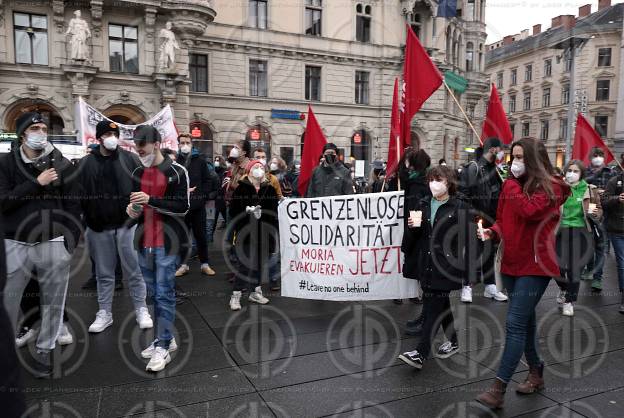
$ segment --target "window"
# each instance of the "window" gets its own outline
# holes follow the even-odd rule
[[[526,65],[525,70],[525,81],[532,81],[532,64],[528,64],[530,65]]]
[[[497,88],[499,89],[503,88],[503,72],[499,72],[498,74],[497,72],[497,82],[496,80]]]
[[[190,61],[189,65],[191,81],[191,91],[196,92],[208,92],[208,59],[207,55],[195,54],[190,54]]]
[[[369,104],[369,73],[362,71],[356,71],[355,82],[355,104]]]
[[[551,77],[552,73],[552,59],[548,59],[544,61],[544,77]]]
[[[16,63],[21,63],[43,65],[48,65],[48,49],[47,16],[22,13],[14,13],[14,30],[15,52],[15,59]]]
[[[610,48],[600,48],[598,52],[598,66],[601,67],[607,66],[611,66],[611,59],[612,49]]]
[[[608,133],[608,116],[596,116],[595,119],[595,129],[598,134],[603,138],[607,137]]]
[[[320,101],[321,70],[321,67],[305,66],[305,100]]]
[[[598,80],[597,83],[596,97],[596,101],[607,101],[609,100],[610,92],[610,80]]]
[[[523,122],[522,125],[522,136],[524,137],[528,137],[530,134],[530,122]]]
[[[510,128],[512,135],[512,139],[515,135],[515,125],[516,127],[515,123],[511,123],[513,124],[510,124]]]
[[[564,118],[560,120],[560,128],[559,135],[560,139],[566,139],[568,130],[568,119],[566,118]]]
[[[568,85],[564,85],[562,88],[562,104],[565,105],[570,103],[570,86]]]
[[[572,67],[572,55],[571,53],[567,53],[565,56],[565,66],[564,71],[566,72],[570,72]]]
[[[359,42],[370,42],[371,19],[372,7],[368,5],[364,7],[361,3],[356,6],[356,40]]]
[[[523,109],[526,110],[530,110],[531,108],[531,94],[532,93],[528,92],[524,94],[524,104]]]
[[[516,95],[510,95],[509,100],[509,113],[512,113],[516,111]]]
[[[292,147],[280,147],[280,157],[284,160],[288,167],[289,167],[293,164],[294,158],[294,148]]]
[[[542,107],[550,107],[551,89],[549,88],[545,88],[543,91],[542,103]]]
[[[517,85],[517,69],[513,69],[511,70],[510,85],[514,86]]]
[[[267,29],[267,10],[268,8],[266,0],[249,0],[249,26],[261,29]]]
[[[138,28],[133,26],[128,26],[109,24],[109,48],[110,72],[120,72],[139,73],[138,58]]]
[[[322,6],[322,0],[306,0],[305,17],[305,22],[306,28],[305,33],[308,35],[321,36],[321,28]]]
[[[546,141],[544,140],[548,140],[549,134],[549,122],[548,120],[544,120],[540,122],[542,123],[541,124],[540,139]]]
[[[472,42],[468,42],[466,48],[466,71],[474,71],[474,46]]]
[[[265,97],[268,95],[267,88],[267,61],[250,60],[249,69],[249,78],[250,96]]]

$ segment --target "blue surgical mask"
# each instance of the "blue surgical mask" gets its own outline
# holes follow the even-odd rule
[[[34,150],[40,150],[44,149],[47,145],[47,134],[42,133],[38,132],[27,133],[25,142],[28,147]]]

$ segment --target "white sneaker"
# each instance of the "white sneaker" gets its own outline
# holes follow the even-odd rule
[[[63,323],[59,334],[57,338],[57,343],[62,346],[67,345],[69,345],[73,343],[73,337],[65,323]]]
[[[232,311],[236,311],[241,310],[241,306],[240,301],[242,295],[242,291],[233,291],[229,304]]]
[[[38,333],[36,329],[30,328],[30,329],[25,327],[21,330],[18,333],[16,337],[15,342],[17,347],[20,348],[28,344],[28,342],[35,338],[37,334]]]
[[[565,303],[565,295],[566,295],[565,291],[561,290],[560,290],[556,299],[557,304],[562,305]]]
[[[562,311],[562,315],[567,316],[574,316],[574,311],[572,303],[564,303],[563,306]]]
[[[461,302],[466,303],[472,303],[472,288],[469,286],[464,286],[462,289],[460,298]]]
[[[155,346],[157,339],[150,344],[151,345],[141,352],[141,356],[144,358],[150,358],[152,357],[156,347]],[[169,353],[176,351],[178,348],[175,338],[172,338],[168,350]]]
[[[255,288],[255,291],[250,293],[249,297],[249,301],[264,305],[265,304],[269,303],[269,299],[263,296],[261,287],[259,286]]]
[[[146,307],[141,307],[135,311],[136,315],[136,320],[139,325],[140,329],[149,329],[153,327],[153,322],[148,310]]]
[[[508,297],[503,293],[499,291],[498,290],[496,286],[496,285],[491,284],[493,285],[487,285],[485,286],[484,297],[493,299],[500,302],[508,301]]]
[[[103,331],[113,323],[112,313],[110,313],[104,310],[99,310],[96,314],[96,318],[94,322],[90,326],[88,331],[91,333],[99,333]]]
[[[186,275],[190,270],[189,266],[185,264],[182,264],[178,269],[175,274],[175,277],[180,277]]]
[[[161,347],[156,347],[151,357],[149,362],[146,367],[146,371],[158,372],[164,369],[167,364],[172,360],[168,351]]]

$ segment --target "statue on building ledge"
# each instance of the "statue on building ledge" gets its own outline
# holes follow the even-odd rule
[[[70,58],[75,61],[84,62],[90,62],[88,39],[92,36],[87,22],[81,18],[81,11],[77,9],[74,13],[75,17],[70,20],[66,34],[71,36],[69,42],[71,47]]]
[[[172,30],[172,22],[167,22],[165,28],[161,29],[159,35],[159,39],[163,39],[160,46],[160,55],[158,67],[160,72],[175,72],[176,63],[175,50],[180,48],[176,39],[175,35]]]

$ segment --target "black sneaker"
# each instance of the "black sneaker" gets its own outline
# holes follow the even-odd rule
[[[51,360],[51,353],[47,352],[41,352],[37,351],[33,356],[33,364],[31,369],[31,373],[35,378],[40,379],[48,378],[52,375],[53,371]]]
[[[457,342],[451,343],[449,340],[441,345],[440,346],[437,352],[436,357],[445,359],[450,357],[458,352],[459,348]]]
[[[424,363],[424,359],[420,353],[416,350],[410,352],[406,352],[398,356],[398,358],[410,366],[417,369],[421,369]]]

